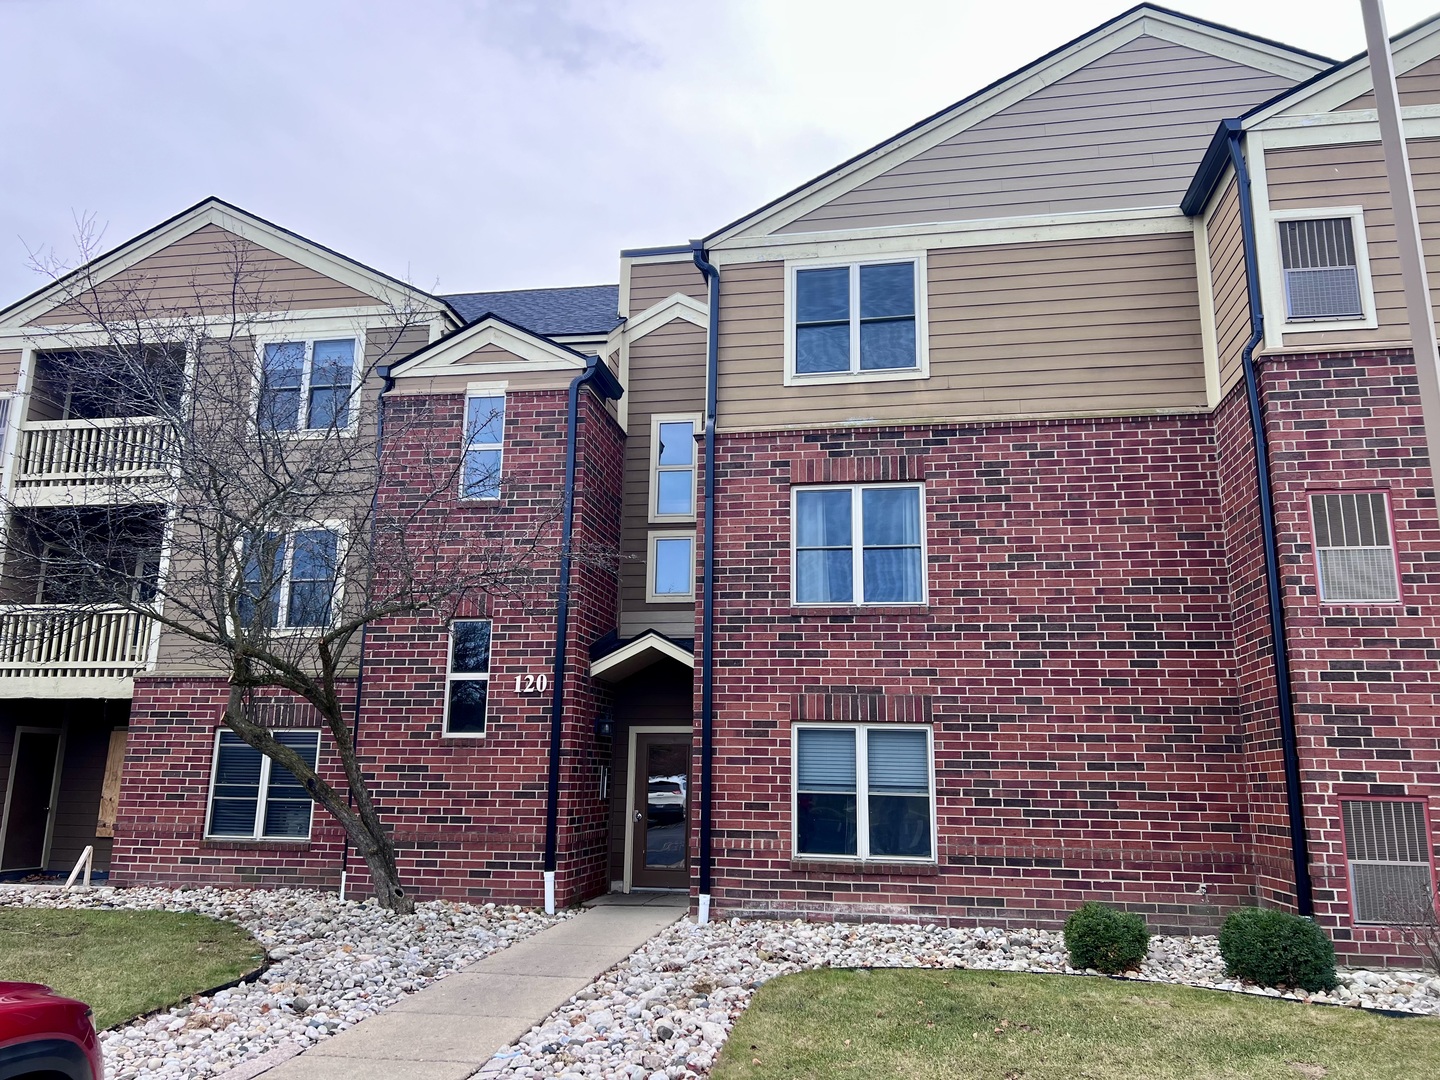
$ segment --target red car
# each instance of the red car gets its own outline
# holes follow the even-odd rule
[[[90,1008],[81,1002],[59,996],[45,986],[33,983],[0,982],[0,1080],[24,1080],[42,1077],[46,1080],[103,1080],[104,1073],[101,1055]]]

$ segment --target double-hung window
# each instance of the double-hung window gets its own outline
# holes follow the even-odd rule
[[[935,856],[931,731],[929,726],[800,724],[794,727],[794,853],[801,857],[934,860]]]
[[[1366,315],[1366,275],[1363,260],[1365,249],[1362,240],[1364,224],[1363,211],[1342,216],[1286,216],[1277,222],[1280,260],[1282,268],[1287,319],[1296,322],[1363,319]]]
[[[355,387],[357,340],[352,338],[318,340],[270,342],[263,344],[261,387],[258,416],[262,431],[318,431],[349,428],[353,417],[352,401]]]
[[[1381,492],[1348,492],[1311,495],[1311,511],[1321,600],[1326,602],[1377,603],[1399,601],[1399,587],[1385,494]]]
[[[925,602],[923,491],[919,484],[801,487],[793,490],[793,534],[794,540],[793,595],[795,604],[916,604]]]
[[[462,466],[461,494],[463,499],[496,499],[500,497],[505,417],[505,396],[502,392],[467,395],[466,404],[464,456]]]
[[[690,416],[679,417],[657,416],[652,418],[651,433],[650,516],[652,521],[694,521],[696,514],[696,435],[699,425],[698,418]]]
[[[313,802],[295,775],[241,740],[232,730],[218,730],[212,773],[212,784],[206,835],[219,838],[262,839],[305,839],[309,837]],[[276,740],[293,751],[314,770],[318,759],[319,730],[284,729],[273,732]]]
[[[287,533],[269,532],[246,539],[242,553],[242,586],[237,607],[241,627],[278,629],[328,626],[332,620],[340,580],[339,565],[342,552],[338,530],[328,528],[310,528]]]
[[[446,687],[446,701],[444,731],[448,735],[481,736],[485,731],[491,652],[491,624],[490,620],[458,619],[451,623],[450,645]]]
[[[793,267],[790,340],[794,377],[860,375],[920,371],[923,365],[920,300],[922,293],[919,259],[816,267]]]

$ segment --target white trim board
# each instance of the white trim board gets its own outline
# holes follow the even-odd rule
[[[667,658],[693,670],[695,663],[694,655],[653,631],[641,634],[632,641],[601,658],[591,662],[590,677],[614,683],[622,680],[650,665],[654,660],[636,664],[645,654],[653,652],[657,658]]]
[[[484,319],[467,327],[416,355],[419,359],[401,362],[391,374],[398,381],[420,377],[460,375],[490,376],[501,373],[547,370],[583,371],[586,365],[585,356],[496,319]],[[484,359],[466,361],[467,357],[487,346],[494,346],[513,356],[513,361]]]

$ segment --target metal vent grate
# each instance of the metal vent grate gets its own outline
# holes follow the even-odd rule
[[[1280,243],[1286,290],[1287,312],[1290,318],[1360,317],[1364,314],[1351,221],[1347,218],[1280,221]]]
[[[1353,905],[1356,921],[1368,923],[1401,924],[1415,921],[1434,906],[1428,835],[1421,801],[1341,800]]]
[[[1310,497],[1317,558],[1321,598],[1327,601],[1388,602],[1400,599],[1384,493],[1318,494]]]

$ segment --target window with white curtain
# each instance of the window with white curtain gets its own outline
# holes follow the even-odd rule
[[[1399,601],[1399,587],[1385,494],[1381,492],[1348,492],[1311,495],[1311,509],[1321,601],[1358,603]]]
[[[794,729],[794,852],[801,857],[933,860],[935,856],[931,729],[927,726],[889,725],[798,724]]]
[[[917,484],[800,487],[793,490],[793,597],[795,604],[917,604],[925,601],[923,488]]]

